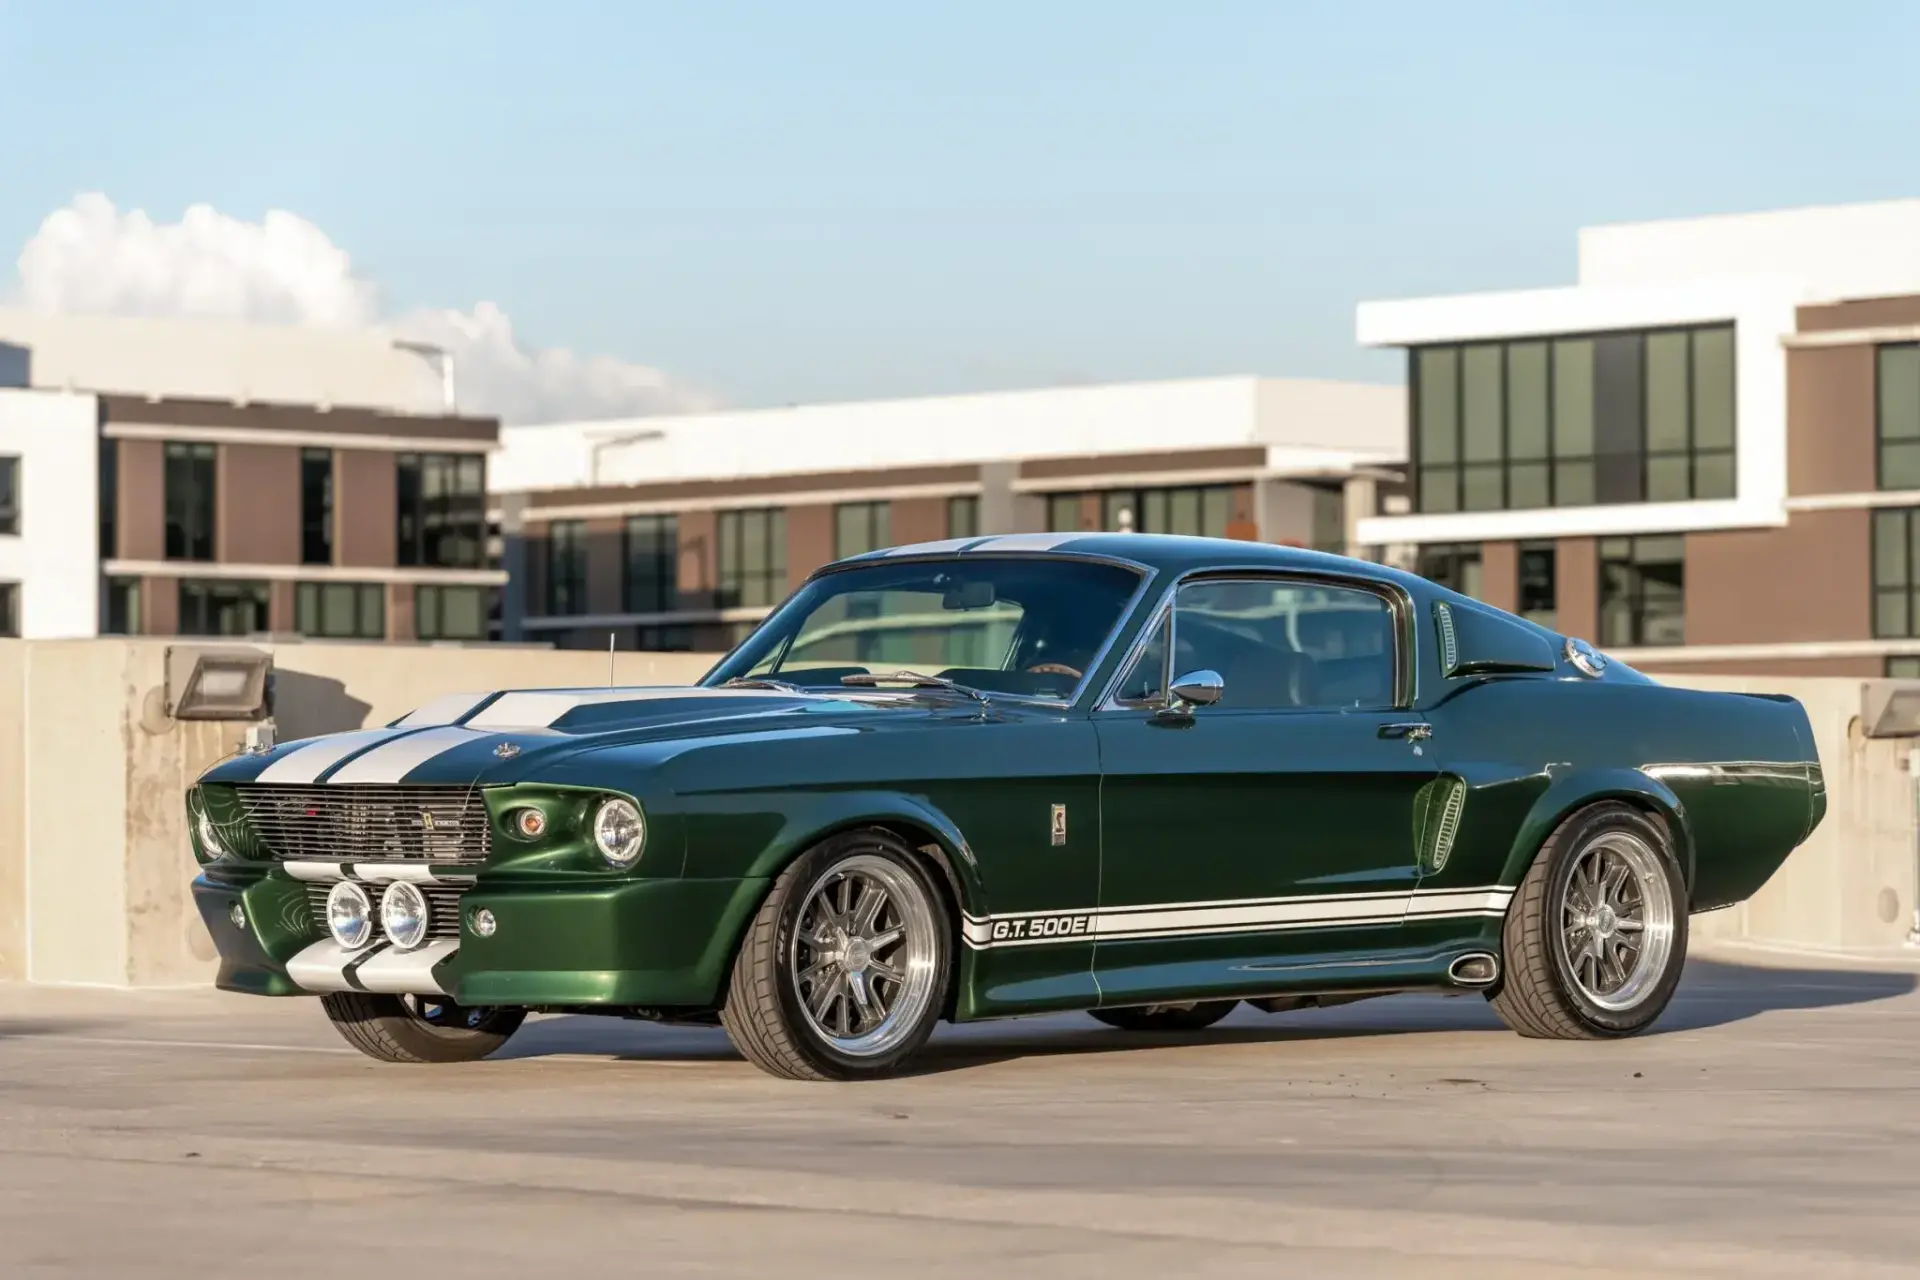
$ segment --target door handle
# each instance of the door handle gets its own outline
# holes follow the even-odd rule
[[[1420,742],[1430,739],[1433,731],[1431,724],[1424,722],[1397,722],[1381,725],[1378,730],[1378,737],[1385,739],[1397,739],[1412,742]]]

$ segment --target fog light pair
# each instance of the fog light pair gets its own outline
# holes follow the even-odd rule
[[[379,912],[381,929],[389,941],[399,950],[411,950],[421,945],[427,938],[430,921],[429,907],[423,893],[413,884],[400,880],[387,886],[381,897]],[[327,900],[327,923],[334,940],[345,950],[357,950],[370,943],[373,930],[373,906],[365,890],[353,881],[339,881],[329,893]]]

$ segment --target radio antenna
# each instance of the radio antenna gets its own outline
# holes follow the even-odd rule
[[[610,689],[614,687],[614,670],[615,632],[610,629],[608,645],[608,670],[607,685]]]

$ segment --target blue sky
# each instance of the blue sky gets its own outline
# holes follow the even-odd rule
[[[49,212],[88,190],[169,220],[196,201],[248,220],[282,207],[322,227],[396,308],[499,302],[526,340],[655,365],[732,403],[752,404],[1237,372],[1398,380],[1398,360],[1354,347],[1352,308],[1361,299],[1570,281],[1576,228],[1585,223],[1920,195],[1920,4],[1682,4],[964,4],[329,3],[0,0],[0,260],[10,260]]]

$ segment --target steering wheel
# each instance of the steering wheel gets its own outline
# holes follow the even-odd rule
[[[1053,662],[1040,662],[1029,667],[1025,670],[1030,674],[1050,674],[1061,675],[1076,679],[1082,678],[1083,672],[1063,663]]]

